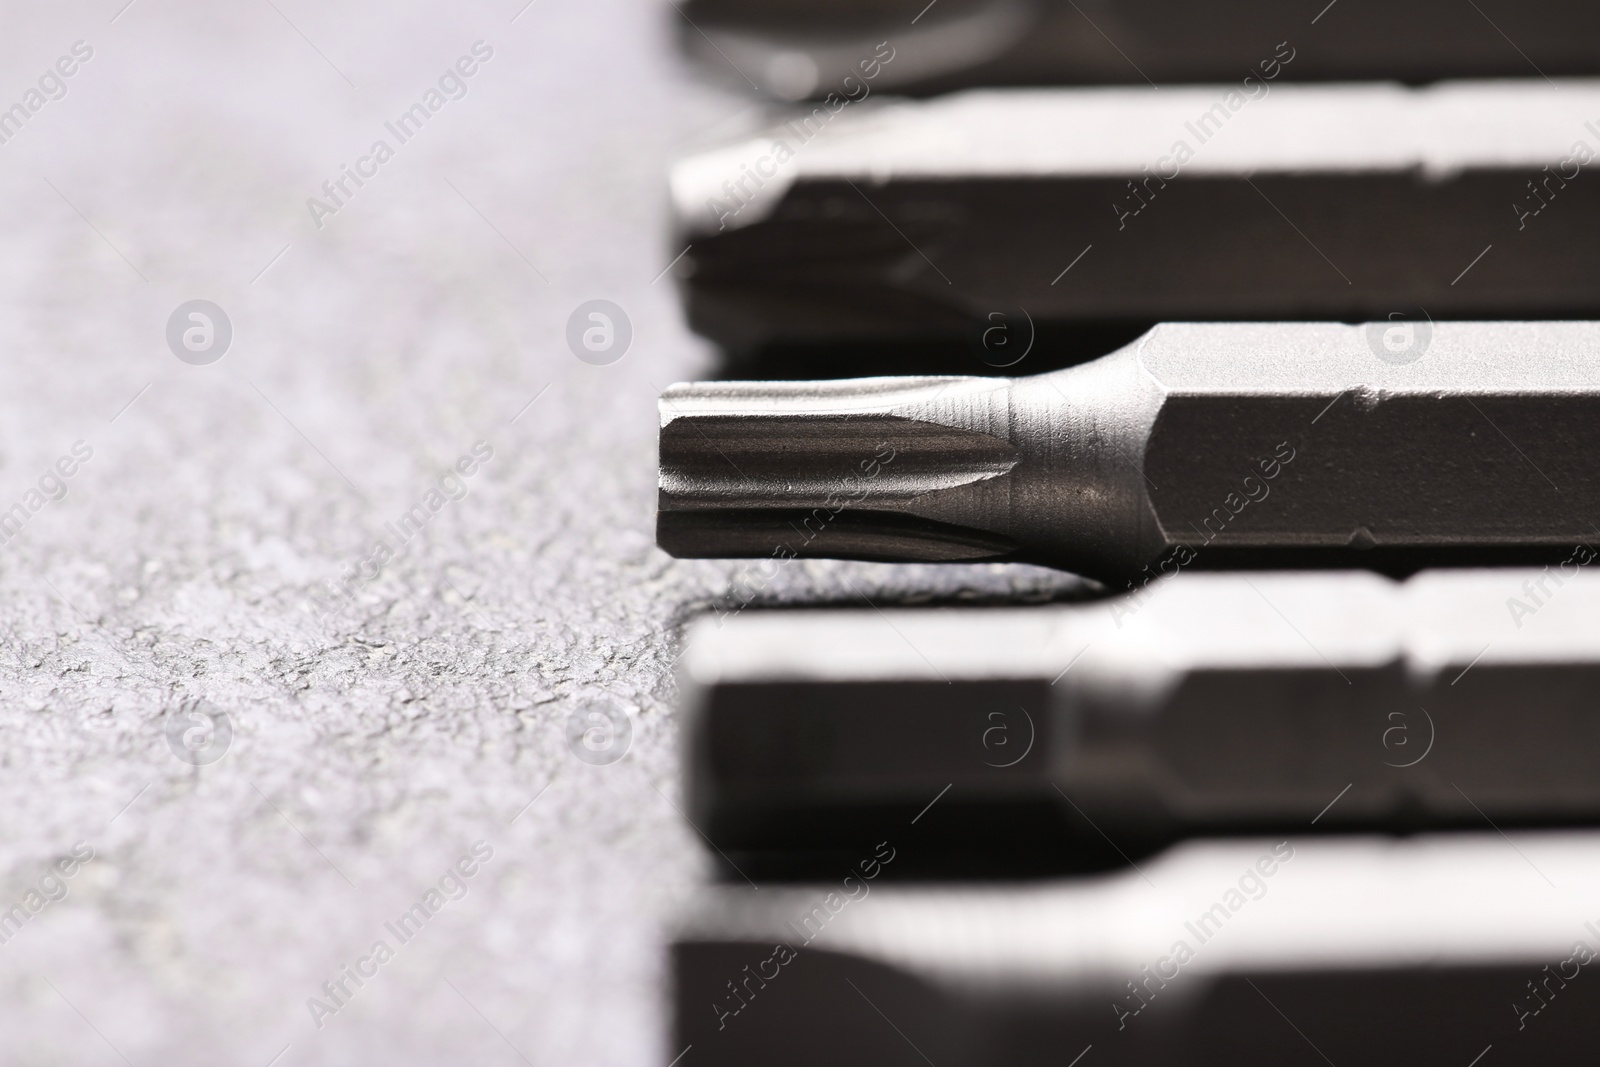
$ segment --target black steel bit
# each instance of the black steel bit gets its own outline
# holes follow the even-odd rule
[[[1265,83],[1176,88],[974,92],[928,102],[826,105],[676,165],[671,182],[684,256],[678,264],[691,325],[738,356],[821,343],[920,344],[862,357],[886,371],[949,370],[930,362],[951,344],[972,369],[1059,358],[1086,331],[1181,320],[1525,318],[1600,318],[1600,289],[1587,252],[1600,238],[1600,185],[1584,176],[1600,151],[1600,82],[1452,83],[1414,90],[1389,85],[1299,86]]]
[[[1592,833],[1499,835],[1486,827],[1482,833],[1395,841],[1356,838],[1306,841],[1293,834],[1250,841],[1192,843],[1111,877],[1034,885],[930,887],[884,884],[914,847],[892,834],[808,886],[715,889],[702,898],[673,949],[675,1052],[694,1064],[865,1067],[1144,1067],[1151,1064],[1415,1065],[1425,1063],[1518,1067],[1587,1061],[1599,1002],[1600,840]]]
[[[730,83],[791,99],[851,93],[874,67],[862,65],[889,41],[896,57],[873,78],[887,92],[929,92],[976,85],[1045,84],[1162,84],[1220,80],[1275,69],[1283,55],[1293,55],[1281,77],[1323,81],[1356,78],[1425,82],[1446,78],[1527,76],[1539,69],[1553,77],[1600,71],[1592,41],[1600,34],[1600,12],[1572,0],[1479,0],[1479,8],[1446,0],[1408,0],[1388,4],[1314,2],[1298,6],[1263,0],[1199,5],[1172,0],[864,0],[828,3],[811,0],[689,0],[678,25],[683,47]]]
[[[1363,327],[1322,324],[1179,324],[1159,327],[1127,348],[1088,364],[1030,378],[922,377],[810,382],[717,382],[670,386],[661,399],[658,544],[679,557],[819,557],[920,561],[1020,560],[1056,566],[1121,586],[1179,567],[1362,566],[1400,571],[1438,564],[1548,562],[1594,536],[1600,509],[1600,323],[1376,324]]]
[[[680,663],[687,811],[717,849],[738,864],[816,873],[897,829],[914,848],[908,864],[954,873],[1068,870],[1118,864],[1185,836],[1237,833],[1391,831],[1471,827],[1600,824],[1600,581],[1587,570],[1600,549],[1580,543],[1545,570],[1430,571],[1401,583],[1365,573],[1189,574],[1160,578],[1108,602],[1015,609],[961,608],[752,612],[697,622]]]

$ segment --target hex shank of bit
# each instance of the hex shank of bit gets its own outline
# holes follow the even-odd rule
[[[814,858],[841,856],[918,816],[920,845],[990,871],[1000,862],[1047,870],[1123,862],[1107,839],[1132,855],[1186,835],[1269,832],[1295,827],[1327,831],[1567,825],[1600,820],[1600,726],[1592,710],[1600,691],[1600,580],[1587,569],[1600,550],[1583,544],[1548,569],[1426,572],[1400,584],[1371,574],[1183,574],[1111,601],[1028,609],[920,609],[754,613],[696,624],[681,662],[688,814],[721,852],[807,866]]]
[[[1486,828],[1479,834],[1390,839],[1301,840],[1294,835],[1233,842],[1193,842],[1111,877],[1029,885],[910,886],[886,884],[915,848],[902,832],[868,848],[812,885],[715,888],[700,899],[673,947],[676,1051],[690,1045],[699,1064],[837,1065],[841,1067],[1072,1067],[1143,1067],[1150,1064],[1472,1064],[1492,1046],[1487,1062],[1523,1067],[1587,1060],[1600,986],[1590,978],[1600,941],[1593,887],[1600,878],[1600,838],[1593,833],[1499,835]]]
[[[1170,567],[1362,566],[1403,571],[1424,565],[1544,562],[1594,533],[1600,508],[1600,323],[1437,323],[1418,359],[1402,365],[1377,358],[1368,328],[1330,324],[1175,324],[1158,327],[1130,346],[1088,364],[1029,378],[864,379],[806,383],[725,382],[671,386],[661,398],[658,544],[677,557],[825,557],[906,561],[1017,560],[1057,566],[1122,586]]]

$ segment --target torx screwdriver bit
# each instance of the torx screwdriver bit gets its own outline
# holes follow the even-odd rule
[[[929,377],[807,382],[717,382],[671,385],[661,398],[658,544],[678,557],[769,557],[769,568],[797,556],[916,561],[1017,560],[1052,565],[1118,586],[1176,567],[1358,566],[1400,571],[1438,564],[1545,562],[1594,535],[1600,504],[1600,323],[1507,323],[1414,324],[1170,324],[1095,362],[1029,378]]]
[[[1115,876],[1035,885],[934,887],[885,884],[884,875],[906,860],[913,846],[892,835],[810,886],[721,887],[700,900],[672,949],[676,1029],[672,1052],[690,1048],[694,1064],[865,1067],[1144,1067],[1151,1064],[1417,1065],[1541,1067],[1591,1056],[1600,985],[1593,974],[1600,949],[1600,838],[1593,833],[1497,834],[1486,826],[1481,833],[1392,840],[1278,837],[1230,842],[1192,842]]]
[[[926,93],[976,85],[1063,84],[1161,84],[1212,81],[1271,69],[1275,41],[1296,57],[1283,67],[1282,77],[1323,81],[1357,78],[1425,82],[1447,78],[1528,76],[1537,69],[1552,77],[1595,73],[1600,67],[1592,41],[1600,36],[1600,11],[1572,0],[1482,0],[1478,9],[1449,0],[1403,0],[1395,3],[1287,6],[1276,0],[1244,0],[1202,5],[1173,0],[942,0],[935,5],[923,0],[688,0],[679,29],[683,47],[732,84],[790,99],[850,94],[867,78],[884,91]],[[879,71],[869,61],[886,41],[896,56]]]
[[[1533,81],[1430,86],[1233,84],[1182,88],[972,92],[932,101],[824,107],[677,164],[670,181],[685,256],[679,263],[691,326],[737,355],[800,342],[947,341],[977,369],[1019,358],[1046,359],[1050,338],[1088,324],[1190,320],[1368,320],[1403,313],[1413,318],[1600,318],[1600,286],[1587,255],[1600,238],[1600,186],[1579,176],[1600,151],[1600,81]],[[916,371],[931,351],[903,353],[901,370]]]
[[[772,611],[703,619],[690,629],[680,665],[687,811],[712,844],[737,864],[829,871],[854,850],[917,818],[914,863],[925,866],[935,850],[946,871],[1069,870],[1116,864],[1187,835],[1473,827],[1600,824],[1600,578],[1587,569],[1600,549],[1580,544],[1545,570],[1428,571],[1401,583],[1366,573],[1180,574],[1108,601],[1021,609],[944,608]]]

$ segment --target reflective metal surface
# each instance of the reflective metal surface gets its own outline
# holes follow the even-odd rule
[[[1453,77],[1505,77],[1594,73],[1600,64],[1593,42],[1600,33],[1600,18],[1592,7],[1569,0],[1479,0],[1471,6],[1447,0],[1291,5],[1265,0],[1234,0],[1200,5],[1173,0],[859,0],[849,3],[809,0],[687,0],[679,27],[682,47],[731,84],[751,85],[780,98],[824,97],[831,91],[849,91],[845,79],[860,72],[856,61],[882,39],[891,40],[915,57],[894,72],[890,83],[897,92],[925,92],[988,84],[1137,84],[1206,81],[1242,75],[1257,68],[1264,47],[1286,38],[1299,52],[1288,76],[1312,80],[1364,78],[1421,82]]]
[[[969,92],[922,103],[894,102],[863,83],[854,97],[796,112],[763,131],[687,157],[671,173],[690,326],[742,359],[785,345],[916,341],[955,344],[975,371],[1013,361],[1036,339],[1035,362],[1090,324],[1192,320],[1524,318],[1600,318],[1600,290],[1585,251],[1600,238],[1600,186],[1580,176],[1600,148],[1600,85],[1593,81],[1449,83],[1415,90],[1389,85],[1304,86],[1255,79],[1189,87]],[[892,370],[925,373],[930,352],[911,349]]]
[[[1600,487],[1593,463],[1600,441],[1600,323],[1441,323],[1433,327],[1272,324],[1169,325],[1096,362],[1030,378],[889,378],[807,383],[707,383],[671,386],[661,398],[659,544],[676,556],[815,557],[890,560],[1022,560],[1067,568],[1123,587],[1176,567],[1336,565],[1405,570],[1422,564],[1551,561],[1596,534]]]
[[[1369,1064],[1409,1067],[1417,1063],[1537,1065],[1587,1056],[1600,989],[1592,974],[1600,937],[1593,887],[1600,883],[1600,841],[1593,833],[1502,836],[1487,828],[1478,834],[1393,841],[1361,838],[1307,842],[1293,835],[1224,843],[1193,843],[1113,877],[1022,886],[908,887],[885,884],[915,847],[902,833],[881,841],[823,879],[796,887],[729,887],[704,902],[679,937],[671,964],[677,992],[676,1043],[703,1064],[968,1065]]]
[[[1185,836],[1233,833],[1389,831],[1450,827],[1561,825],[1600,821],[1600,718],[1600,581],[1589,569],[1600,549],[1580,544],[1548,569],[1426,572],[1403,583],[1363,574],[1187,574],[1161,578],[1112,601],[1030,608],[794,610],[705,618],[689,631],[680,670],[689,815],[715,846],[741,866],[752,861],[823,873],[918,815],[919,852],[909,863],[926,868],[935,849],[949,871],[1060,870],[1118,864]]]

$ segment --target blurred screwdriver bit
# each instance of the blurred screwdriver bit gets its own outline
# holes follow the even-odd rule
[[[1600,551],[1580,544],[1546,569],[1426,572],[1402,584],[1366,573],[1182,574],[1106,602],[1033,608],[768,611],[704,619],[690,629],[681,663],[687,813],[714,846],[741,866],[824,872],[893,830],[916,838],[914,865],[938,858],[944,872],[1058,871],[1114,865],[1187,835],[1440,828],[1600,823],[1600,579],[1584,569]]]
[[[885,40],[897,51],[876,80],[892,92],[932,92],[977,85],[1213,82],[1262,69],[1280,38],[1292,47],[1295,58],[1282,72],[1285,77],[1323,81],[1357,78],[1423,82],[1447,78],[1581,75],[1600,71],[1593,41],[1600,36],[1600,10],[1569,0],[1479,0],[1478,8],[1450,0],[1411,0],[1382,4],[1320,0],[1289,6],[1277,0],[1232,0],[1225,4],[1195,4],[1169,0],[839,0],[688,0],[679,27],[683,47],[731,83],[790,99],[849,92],[865,71],[860,62]]]
[[[1587,252],[1600,238],[1600,184],[1580,177],[1583,164],[1600,154],[1600,81],[1441,84],[1436,87],[1228,85],[1194,88],[975,92],[924,103],[822,105],[760,135],[688,158],[674,168],[670,182],[685,255],[679,263],[692,326],[739,357],[796,344],[878,341],[952,343],[972,367],[1055,358],[1051,348],[1087,324],[1192,320],[1451,318],[1600,318],[1600,289]],[[930,349],[898,352],[896,370],[926,370]]]
[[[796,556],[915,561],[1017,560],[1050,565],[1121,585],[1176,566],[1357,566],[1400,571],[1436,564],[1546,562],[1594,534],[1600,507],[1600,323],[1181,324],[1160,326],[1131,346],[1088,364],[1028,378],[883,378],[820,382],[716,382],[669,386],[661,400],[658,544],[678,557],[769,557],[768,568]]]
[[[673,947],[676,1030],[672,1052],[691,1048],[685,1063],[909,1067],[1144,1067],[1151,1064],[1337,1065],[1527,1067],[1588,1060],[1600,995],[1594,961],[1600,950],[1600,839],[1591,833],[1497,835],[1487,828],[1480,834],[1393,841],[1356,838],[1191,843],[1118,876],[1041,885],[934,887],[887,885],[881,880],[912,848],[891,838],[818,884],[801,887],[724,888],[707,893]]]

